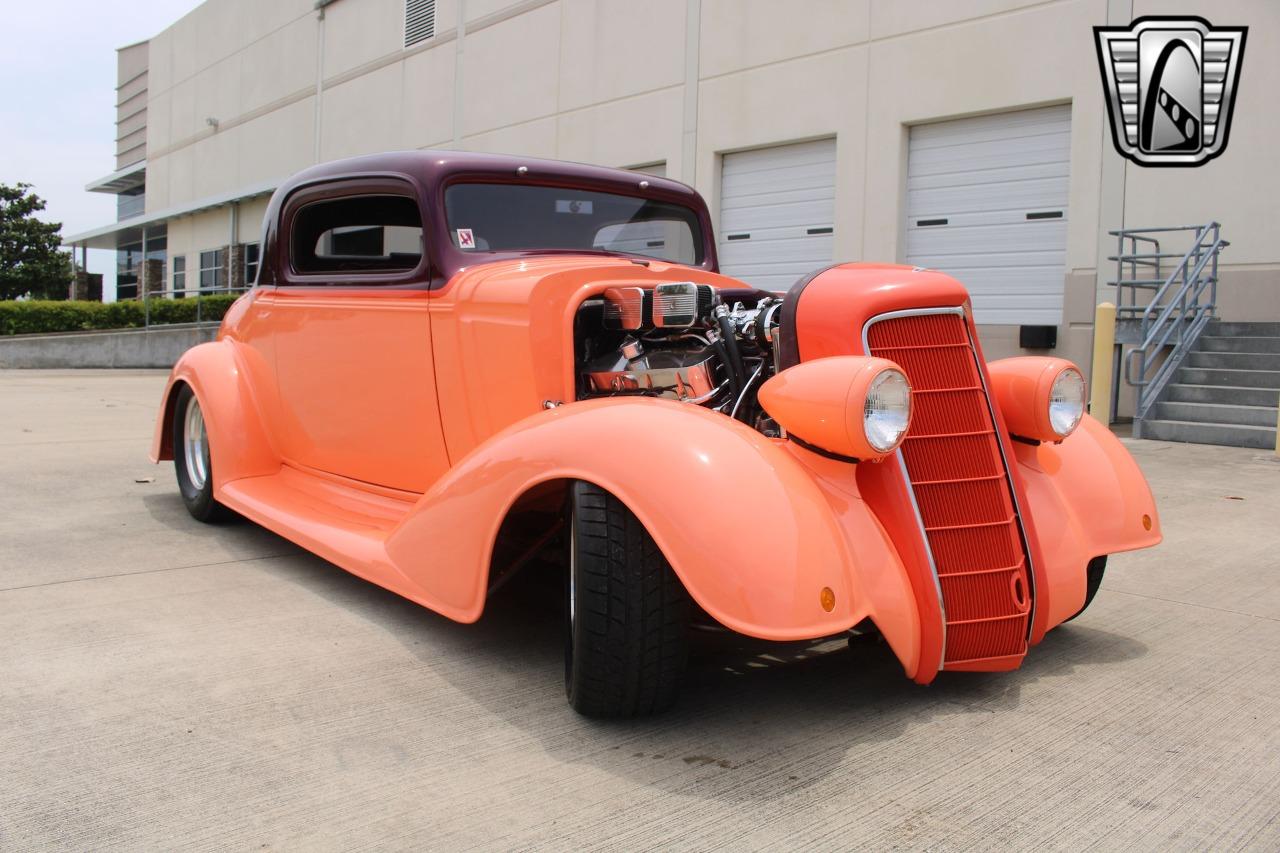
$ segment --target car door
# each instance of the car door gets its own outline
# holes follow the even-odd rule
[[[384,178],[335,181],[303,188],[284,201],[277,250],[280,285],[267,295],[281,423],[280,448],[287,465],[401,491],[424,492],[448,467],[436,396],[426,282],[428,263],[419,193],[407,180]]]

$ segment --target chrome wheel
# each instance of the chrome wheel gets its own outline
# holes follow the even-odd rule
[[[203,411],[191,387],[183,382],[176,392],[176,399],[172,406],[170,435],[175,475],[182,499],[189,513],[198,521],[212,523],[230,518],[229,512],[213,496],[209,437]]]
[[[207,480],[210,466],[207,434],[204,419],[199,403],[193,393],[189,399],[184,417],[183,440],[183,450],[187,473],[192,486],[197,490],[203,490]]]

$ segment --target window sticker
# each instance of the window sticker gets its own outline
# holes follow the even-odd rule
[[[589,215],[593,213],[593,202],[589,200],[570,200],[562,199],[556,201],[556,213],[565,213]]]
[[[456,229],[457,242],[460,249],[475,249],[475,241],[472,229],[466,228]]]

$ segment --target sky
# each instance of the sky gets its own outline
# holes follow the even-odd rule
[[[126,3],[89,0],[0,0],[0,152],[0,183],[30,182],[34,192],[48,203],[42,218],[63,223],[64,237],[114,222],[116,196],[84,191],[85,184],[114,171],[116,48],[152,37],[198,5],[200,0],[130,0]],[[114,251],[90,250],[89,270],[105,273],[104,290],[114,293]]]

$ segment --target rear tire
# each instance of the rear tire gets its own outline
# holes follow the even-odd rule
[[[1086,597],[1083,606],[1073,615],[1063,622],[1069,622],[1080,616],[1091,604],[1100,588],[1105,572],[1107,556],[1093,558],[1088,564],[1086,569],[1087,577]]]
[[[175,473],[184,504],[193,518],[206,523],[215,523],[228,519],[231,513],[214,499],[208,436],[199,402],[190,386],[183,384],[179,390],[172,415],[171,430]]]
[[[670,706],[675,700],[687,659],[690,601],[685,589],[642,524],[616,497],[592,484],[577,481],[572,488],[569,533],[569,576],[567,586],[567,637],[565,657],[566,691],[570,705],[581,714],[594,717],[631,717],[653,714]]]

